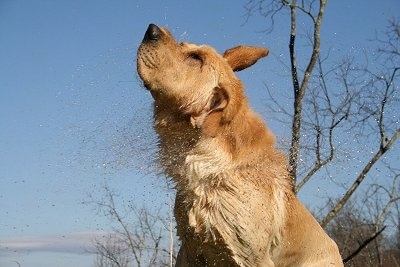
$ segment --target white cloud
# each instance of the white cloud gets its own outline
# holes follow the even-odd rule
[[[88,253],[93,250],[93,240],[96,238],[102,238],[109,233],[104,232],[79,232],[75,233],[72,233],[56,235],[40,236],[29,236],[7,237],[0,237],[0,254],[35,252],[41,252],[45,251],[50,252],[56,252],[80,254]]]

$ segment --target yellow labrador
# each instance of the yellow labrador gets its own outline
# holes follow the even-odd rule
[[[269,53],[265,48],[239,46],[228,50],[221,56],[212,47],[176,42],[167,29],[150,24],[138,51],[137,60],[138,73],[154,99],[154,118],[155,128],[159,136],[159,160],[164,171],[176,184],[177,192],[174,211],[177,223],[177,232],[183,242],[177,258],[176,266],[343,266],[336,243],[330,239],[307,209],[301,204],[291,190],[287,164],[285,155],[275,148],[275,137],[260,117],[250,108],[243,91],[243,85],[233,72],[247,68]]]

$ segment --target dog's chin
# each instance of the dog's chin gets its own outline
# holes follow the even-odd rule
[[[153,87],[155,87],[154,84],[153,85],[150,81],[139,75],[139,76],[143,83],[142,84],[145,89],[149,91],[156,91],[158,90]]]
[[[146,89],[150,91],[152,91],[152,89],[149,83],[148,83],[144,81],[143,84],[143,85],[145,88]]]
[[[145,83],[144,82],[144,87],[149,91],[152,96],[152,98],[156,101],[160,100],[161,99],[162,99],[164,94],[163,94],[161,89],[150,85],[151,84]]]

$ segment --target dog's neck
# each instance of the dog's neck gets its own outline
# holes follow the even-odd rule
[[[160,139],[159,145],[160,153],[160,163],[169,176],[179,185],[181,183],[187,184],[191,179],[191,185],[196,184],[193,180],[207,179],[209,175],[223,172],[228,168],[237,168],[241,166],[259,166],[275,164],[286,165],[286,160],[284,155],[275,148],[275,137],[268,129],[262,119],[250,109],[245,100],[233,119],[233,120],[219,126],[220,128],[215,136],[209,136],[203,133],[202,129],[194,127],[191,121],[191,114],[183,114],[175,107],[167,106],[163,103],[156,101],[154,106],[155,112],[155,127]],[[188,178],[188,173],[193,174]]]

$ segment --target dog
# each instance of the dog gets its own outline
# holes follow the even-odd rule
[[[176,186],[176,195],[174,213],[181,245],[176,261],[177,266],[343,266],[337,245],[324,231],[308,210],[301,204],[292,191],[286,156],[275,147],[275,137],[260,117],[250,108],[241,82],[234,73],[249,67],[268,54],[267,48],[240,46],[229,49],[220,55],[211,46],[186,43],[178,43],[167,29],[150,24],[138,49],[137,60],[138,74],[154,99],[154,126],[159,138],[159,161],[164,173],[173,180]]]

